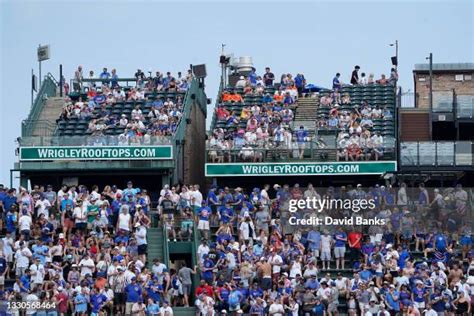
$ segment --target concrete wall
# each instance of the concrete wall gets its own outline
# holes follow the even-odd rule
[[[474,72],[459,71],[455,72],[433,72],[433,91],[451,91],[454,89],[455,95],[474,95]],[[414,72],[414,80],[416,96],[416,107],[429,109],[429,72]],[[465,80],[461,81],[456,81],[455,79],[456,75],[464,75]]]

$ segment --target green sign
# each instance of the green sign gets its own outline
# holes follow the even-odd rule
[[[171,145],[162,145],[158,146],[93,146],[75,147],[71,146],[51,147],[20,147],[20,161],[81,161],[112,160],[165,160],[173,158],[173,151]]]
[[[207,163],[205,168],[206,176],[213,177],[240,176],[287,176],[310,175],[359,175],[382,174],[386,172],[393,172],[397,170],[397,165],[395,161],[371,161],[369,162],[310,162],[288,163]]]

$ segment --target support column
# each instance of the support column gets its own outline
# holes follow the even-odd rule
[[[20,186],[25,187],[23,188],[28,188],[28,179],[25,175],[24,173],[20,173]]]
[[[167,185],[171,185],[171,177],[169,173],[167,173],[162,175],[162,182],[160,190],[165,186],[163,185],[169,184]]]

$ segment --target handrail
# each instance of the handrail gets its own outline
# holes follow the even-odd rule
[[[45,104],[46,98],[56,96],[57,88],[58,86],[56,81],[52,74],[48,73],[45,77],[37,94],[28,117],[27,119],[22,122],[22,136],[30,136],[36,126],[39,116],[43,109]]]
[[[170,263],[169,252],[168,234],[167,230],[166,225],[165,223],[162,223],[163,235],[162,237],[164,238],[163,245],[163,263],[169,268]]]
[[[268,147],[260,147],[238,148],[228,149],[210,148],[207,144],[206,149],[206,162],[238,162],[256,160],[253,162],[263,162],[286,161],[293,159],[300,161],[335,161],[338,150],[334,147],[320,147],[316,142],[307,142],[304,151],[304,155],[301,159],[299,156],[299,149],[297,143],[292,143],[292,147],[288,148],[284,146],[270,148]],[[384,145],[385,154],[378,160],[393,160],[396,156],[395,147],[391,147]],[[240,157],[242,153],[249,153],[246,160]],[[210,152],[213,152],[216,161],[211,161]]]
[[[458,167],[465,168],[474,166],[474,155],[473,150],[474,142],[468,141],[415,141],[413,142],[401,142],[399,146],[400,150],[399,154],[400,160],[400,165],[406,167],[421,167],[423,166],[432,168],[435,167]]]

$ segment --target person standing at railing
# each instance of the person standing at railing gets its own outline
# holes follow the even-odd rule
[[[119,88],[118,80],[118,76],[116,72],[116,69],[112,69],[111,74],[111,88],[114,89]]]
[[[306,142],[308,139],[308,132],[305,130],[303,125],[301,125],[298,131],[295,132],[296,140],[298,145],[299,155],[299,159],[303,159]]]
[[[78,66],[77,70],[75,71],[73,87],[75,92],[81,92],[82,90],[82,81],[83,79],[82,66]]]

